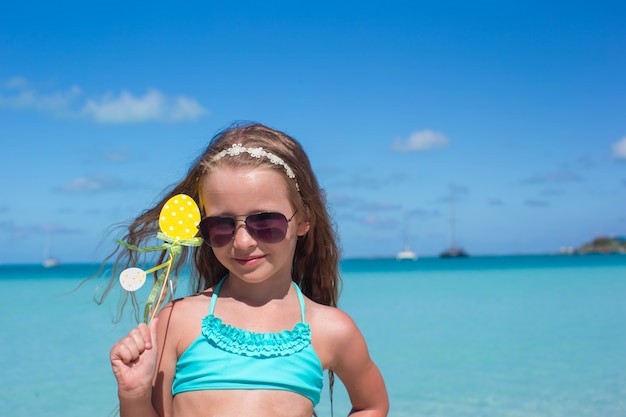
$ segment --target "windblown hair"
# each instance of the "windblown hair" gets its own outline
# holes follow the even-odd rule
[[[183,193],[193,198],[199,204],[202,217],[207,214],[200,197],[200,188],[203,178],[221,166],[245,166],[260,167],[278,170],[285,178],[292,204],[310,225],[308,233],[298,238],[293,264],[292,279],[299,284],[303,293],[316,302],[330,306],[337,306],[340,288],[339,265],[340,254],[335,227],[327,211],[325,195],[318,183],[307,156],[302,147],[296,140],[284,133],[260,124],[237,124],[220,132],[212,139],[207,148],[193,164],[185,178],[167,192],[155,206],[146,210],[127,226],[123,241],[138,247],[146,246],[159,230],[158,222],[161,209],[172,196]],[[188,261],[192,261],[189,269],[192,291],[198,293],[215,286],[228,271],[217,259],[209,246],[204,244],[198,248],[183,247],[181,253],[172,269],[172,273],[177,275]],[[214,156],[235,144],[250,148],[261,147],[267,152],[281,158],[293,171],[295,178],[288,177],[284,166],[273,163],[266,157],[256,158],[244,152],[236,156],[229,156],[213,161]],[[115,260],[111,279],[103,297],[113,288],[115,279],[120,270],[136,265],[139,260],[138,252],[119,246],[104,262]],[[164,260],[166,253],[160,253],[158,263]]]

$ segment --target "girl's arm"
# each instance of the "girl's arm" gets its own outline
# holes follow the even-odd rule
[[[176,348],[176,344],[179,339],[179,335],[175,332],[184,326],[181,322],[176,323],[176,317],[184,320],[184,315],[174,314],[174,305],[176,305],[176,301],[167,304],[158,314],[158,336],[159,356],[154,376],[152,394],[152,404],[160,417],[171,417],[173,408],[172,383],[174,378],[178,356]]]
[[[333,329],[334,337],[331,337],[334,354],[332,363],[330,367],[342,381],[349,395],[352,405],[350,416],[359,417],[386,417],[389,409],[389,402],[384,380],[378,368],[370,357],[366,343],[359,329],[349,316],[339,310],[336,310],[338,317],[333,320]]]

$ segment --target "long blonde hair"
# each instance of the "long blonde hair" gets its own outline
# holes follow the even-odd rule
[[[292,204],[311,225],[307,234],[299,238],[294,256],[292,278],[301,288],[304,294],[318,303],[330,306],[337,306],[340,289],[339,262],[340,254],[335,226],[327,211],[325,195],[319,185],[308,158],[299,142],[284,133],[260,124],[236,124],[215,135],[204,152],[195,161],[184,178],[167,192],[155,206],[144,211],[126,227],[122,240],[131,245],[142,247],[159,232],[158,220],[161,209],[172,196],[183,193],[189,195],[200,205],[201,215],[206,215],[202,206],[199,191],[201,180],[216,167],[226,164],[232,166],[261,166],[281,171],[286,178]],[[191,292],[198,293],[215,286],[228,271],[217,259],[208,244],[192,248],[184,247],[171,272],[176,275],[190,261]],[[284,166],[273,163],[267,158],[257,158],[245,153],[236,156],[214,160],[215,155],[235,144],[250,148],[262,147],[264,151],[281,158],[292,171],[295,178],[288,177]],[[136,265],[140,255],[126,247],[118,247],[105,261],[114,263],[111,280],[102,298],[113,288],[115,279],[120,270]],[[157,262],[162,262],[167,253],[163,252],[157,256]]]

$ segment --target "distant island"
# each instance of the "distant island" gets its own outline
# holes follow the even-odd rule
[[[583,245],[568,252],[575,254],[606,254],[617,253],[626,254],[626,237],[606,237],[602,236],[594,239],[590,242]]]

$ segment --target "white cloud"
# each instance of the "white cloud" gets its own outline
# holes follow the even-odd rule
[[[56,117],[67,117],[71,116],[71,109],[74,102],[78,99],[81,94],[80,88],[76,86],[72,86],[69,90],[58,92],[42,93],[30,86],[26,79],[19,77],[14,77],[4,83],[4,89],[11,92],[10,94],[0,93],[0,108],[20,110],[32,110],[50,114]]]
[[[412,133],[406,141],[403,141],[399,139],[395,140],[392,146],[392,150],[396,152],[403,152],[426,151],[435,148],[444,147],[449,144],[448,138],[442,133],[427,129]]]
[[[42,224],[36,225],[32,227],[33,231],[41,233],[60,234],[75,233],[76,230],[68,228],[62,225],[51,223],[46,224]]]
[[[618,159],[626,159],[626,136],[620,140],[612,145],[612,154],[613,158]]]
[[[552,183],[575,182],[582,181],[583,177],[567,169],[561,169],[561,170],[536,174],[532,176],[527,179],[522,181],[523,184],[539,184]]]
[[[62,193],[74,194],[87,193],[104,193],[114,191],[131,191],[131,192],[140,188],[144,190],[147,185],[102,174],[92,174],[79,176],[56,188],[56,191]]]
[[[106,160],[117,163],[120,162],[125,162],[129,160],[129,152],[127,147],[121,147],[116,150],[109,152],[107,152],[104,156]]]
[[[31,85],[29,81],[22,77],[13,77],[3,83],[0,89],[0,109],[7,109],[27,111],[35,111],[51,115],[55,117],[86,117],[100,123],[112,123],[116,124],[154,122],[181,122],[195,120],[209,113],[195,99],[184,96],[168,97],[156,89],[150,89],[144,96],[135,96],[127,91],[123,91],[117,95],[109,93],[99,98],[84,97],[81,88],[77,86],[73,86],[66,91],[41,92]]]
[[[66,193],[74,193],[97,192],[109,191],[115,189],[120,189],[128,187],[127,185],[123,184],[116,179],[105,175],[95,175],[91,176],[81,176],[74,179],[60,187],[59,191]]]
[[[550,202],[543,200],[531,199],[527,199],[524,201],[525,205],[532,207],[548,207],[550,206]]]
[[[104,185],[102,179],[80,177],[73,180],[61,187],[61,191],[71,193],[78,192],[95,191],[99,191],[103,189]]]
[[[179,122],[189,120],[194,120],[203,115],[208,113],[196,100],[182,96],[171,99],[156,90],[152,89],[142,97],[136,97],[124,90],[117,96],[109,93],[99,100],[88,100],[83,110],[84,114],[89,116],[102,123],[137,123],[153,121]]]
[[[18,89],[27,88],[28,84],[28,80],[26,78],[22,77],[12,77],[4,83],[5,88],[8,89]]]
[[[178,96],[174,101],[174,105],[170,112],[170,116],[173,121],[194,120],[201,116],[208,114],[209,112],[205,109],[194,99],[189,98],[182,96]]]

